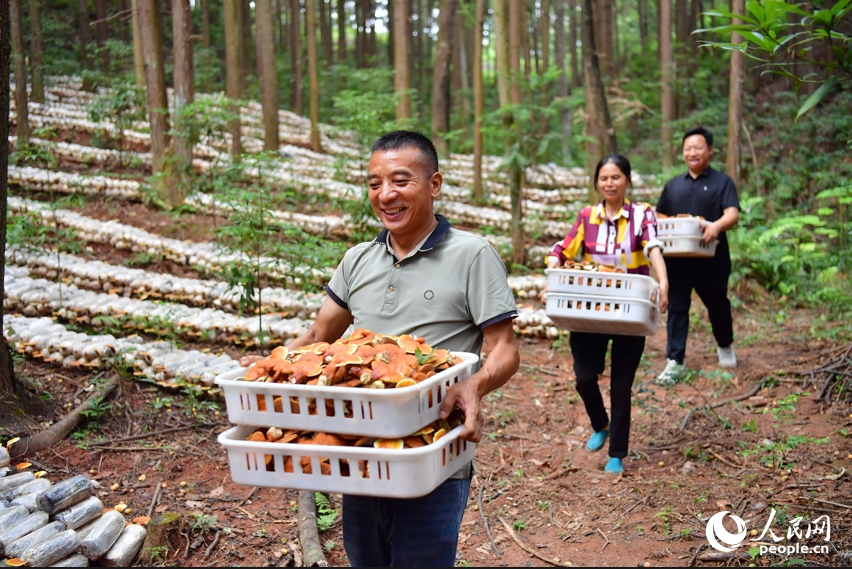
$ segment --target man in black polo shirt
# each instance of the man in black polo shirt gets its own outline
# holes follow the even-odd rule
[[[683,156],[688,168],[687,172],[672,179],[665,185],[656,209],[658,213],[667,216],[686,214],[701,216],[711,223],[703,228],[703,241],[708,244],[718,239],[715,257],[709,258],[665,258],[669,281],[667,364],[657,379],[666,384],[676,380],[682,375],[688,331],[691,291],[695,290],[707,308],[714,336],[718,345],[719,367],[736,367],[736,357],[734,351],[731,306],[727,296],[727,285],[731,270],[731,263],[725,231],[736,226],[739,219],[739,201],[735,184],[729,176],[710,167],[713,139],[712,132],[702,127],[696,127],[686,132],[683,138]]]

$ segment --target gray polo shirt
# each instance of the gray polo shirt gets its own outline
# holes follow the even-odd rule
[[[359,244],[347,251],[326,289],[330,297],[353,315],[355,327],[383,334],[398,335],[406,333],[425,338],[432,347],[480,354],[483,338],[482,330],[493,323],[518,316],[516,304],[507,280],[507,272],[498,254],[484,238],[453,228],[443,216],[437,215],[438,224],[431,234],[403,259],[397,258],[390,244],[388,232],[385,228],[374,241]],[[469,478],[470,464],[461,468],[452,478]]]

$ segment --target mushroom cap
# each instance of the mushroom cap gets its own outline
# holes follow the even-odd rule
[[[285,346],[279,346],[273,349],[269,357],[270,359],[277,360],[275,359],[282,360],[287,359],[289,352],[288,348]]]
[[[399,450],[404,449],[404,441],[401,439],[377,439],[374,443],[374,447],[378,449]]]
[[[405,378],[396,384],[396,388],[402,388],[416,385],[417,383],[418,382],[413,379],[409,378]]]

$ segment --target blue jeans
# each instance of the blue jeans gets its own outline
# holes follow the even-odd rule
[[[468,496],[470,485],[470,479],[448,479],[428,495],[412,499],[401,499],[343,495],[343,536],[345,549],[352,567],[450,567],[454,566],[460,527]]]

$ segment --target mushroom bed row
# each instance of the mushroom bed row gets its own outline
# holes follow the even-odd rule
[[[54,484],[46,477],[27,472],[17,472],[14,466],[0,467],[0,556],[16,561],[10,566],[19,566],[25,563],[30,567],[87,567],[91,561],[101,566],[128,567],[137,556],[146,538],[146,529],[142,524],[126,522],[123,512],[118,509],[106,509],[96,494],[96,483],[80,474]],[[2,566],[7,566],[6,559],[0,559]]]
[[[139,337],[134,335],[118,338],[111,335],[92,335],[71,331],[47,317],[35,318],[11,315],[5,315],[3,321],[3,335],[12,348],[21,353],[67,368],[84,368],[99,369],[107,366],[107,360],[114,359],[134,371],[135,375],[168,385],[190,383],[211,386],[218,375],[237,369],[240,363],[225,354],[216,355],[196,350],[183,350],[166,341],[145,342]]]

